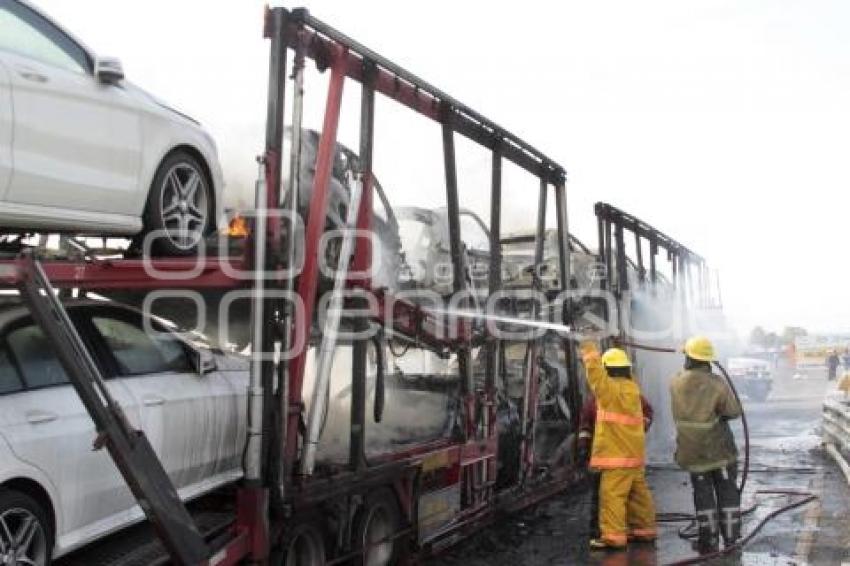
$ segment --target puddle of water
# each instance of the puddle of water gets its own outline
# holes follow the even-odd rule
[[[760,553],[744,552],[741,558],[741,566],[787,566],[790,564],[794,564],[798,566],[802,566],[802,563],[789,556],[784,556],[771,553]]]
[[[764,437],[752,440],[753,448],[772,450],[783,450],[804,451],[814,449],[820,446],[822,440],[820,436],[812,432],[802,434],[793,436],[781,436],[766,438]]]

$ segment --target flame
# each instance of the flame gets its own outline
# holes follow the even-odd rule
[[[245,218],[237,214],[229,223],[227,231],[227,235],[231,237],[247,237],[250,231],[248,223]]]

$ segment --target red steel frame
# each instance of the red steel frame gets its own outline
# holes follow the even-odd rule
[[[249,285],[251,280],[239,277],[238,273],[246,273],[246,262],[242,257],[216,258],[201,259],[152,259],[146,260],[126,259],[78,260],[44,260],[41,265],[55,288],[78,288],[88,290],[153,290],[165,287],[162,279],[155,274],[171,274],[167,289],[212,289],[235,288]],[[10,288],[17,285],[19,273],[16,260],[0,261],[0,287]]]
[[[327,37],[339,32],[319,25],[303,11],[289,12],[280,8],[267,11],[265,35],[270,38],[280,31],[286,48],[298,48],[321,66],[330,68],[331,74],[306,226],[305,263],[297,281],[297,293],[304,301],[304,312],[293,322],[294,341],[305,340],[309,335],[318,285],[318,251],[324,225],[345,78],[365,82],[368,50],[350,50],[351,42]],[[43,261],[45,273],[55,287],[94,290],[137,289],[223,289],[251,286],[251,279],[234,275],[252,267],[247,257],[232,258],[62,261]],[[465,391],[465,441],[439,440],[378,458],[374,464],[397,462],[412,467],[435,455],[446,459],[449,481],[468,485],[467,507],[451,528],[460,534],[489,517],[498,446],[494,386],[489,380],[481,397],[473,391]],[[427,89],[386,64],[375,66],[369,84],[370,88],[494,151],[494,189],[501,176],[499,161],[504,157],[539,176],[544,187],[549,183],[564,194],[564,170],[518,139],[431,87]],[[382,290],[373,290],[368,278],[351,278],[348,285],[375,293],[379,309],[370,316],[381,325],[390,319],[394,330],[436,350],[456,350],[470,347],[470,322],[443,320],[411,303],[398,300]],[[206,563],[225,566],[247,559],[264,564],[268,557],[273,533],[282,526],[269,526],[269,484],[243,486],[237,494],[237,516],[231,539]],[[284,461],[290,465],[297,460],[299,422],[306,355],[306,348],[289,362],[288,415],[281,451]],[[268,210],[280,208],[281,137],[280,124],[271,125],[264,157]],[[373,196],[373,173],[369,167],[362,172],[362,198],[357,217],[357,229],[370,231]],[[522,506],[544,498],[573,480],[573,473],[565,469],[554,481],[509,503]],[[282,227],[274,215],[267,222],[271,267],[282,266],[280,246]],[[351,272],[360,273],[371,271],[371,241],[358,237]],[[415,508],[412,484],[404,473],[394,480],[402,508],[410,513]],[[15,286],[19,276],[16,261],[0,261],[0,286]],[[269,97],[282,97],[285,73],[273,71]],[[476,437],[476,401],[481,400],[486,424],[483,437]],[[150,270],[182,274],[164,285]],[[526,466],[533,464],[533,445],[525,442],[522,457]],[[272,63],[285,67],[285,55]],[[454,167],[453,149],[446,161]],[[537,410],[532,402],[528,408],[533,415]]]

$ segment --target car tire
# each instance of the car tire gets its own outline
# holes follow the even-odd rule
[[[16,551],[15,557],[19,560],[24,557],[30,562],[22,562],[39,566],[49,566],[51,562],[54,536],[47,511],[37,501],[25,494],[17,491],[0,488],[0,558],[4,559],[11,556],[10,552]],[[10,536],[18,541],[24,540],[27,546],[9,540]],[[14,544],[19,544],[19,548],[14,548]]]
[[[214,193],[212,184],[201,162],[187,151],[179,150],[169,154],[159,166],[151,184],[144,216],[144,230],[137,242],[137,247],[158,256],[184,256],[195,255],[198,251],[199,243],[213,228]],[[143,239],[149,236],[154,239],[146,245]]]
[[[368,495],[362,509],[358,513],[354,523],[352,547],[360,551],[354,562],[357,566],[392,566],[398,563],[404,551],[405,539],[399,536],[402,526],[402,517],[396,497],[390,489],[382,488]]]

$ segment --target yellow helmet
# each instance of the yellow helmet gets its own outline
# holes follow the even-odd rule
[[[703,336],[695,336],[687,340],[684,350],[687,356],[693,359],[701,361],[710,362],[714,361],[716,357],[714,347],[710,340]]]
[[[617,348],[609,348],[602,356],[602,362],[605,367],[610,367],[614,368],[619,367],[631,367],[631,363],[626,352],[624,350]]]

